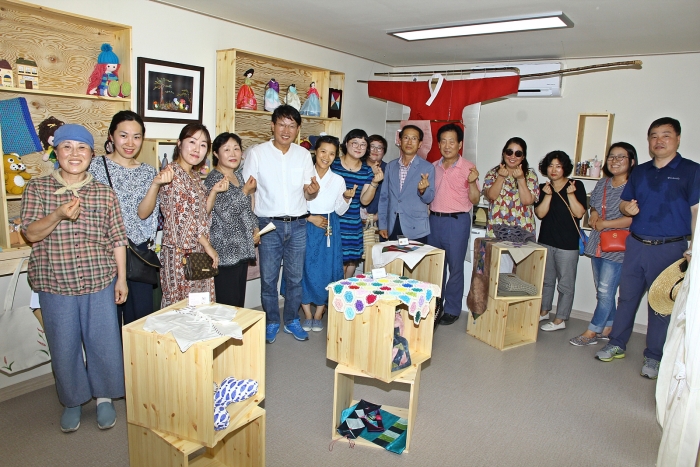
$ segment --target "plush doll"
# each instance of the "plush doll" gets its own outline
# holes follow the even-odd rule
[[[215,430],[218,431],[228,428],[230,417],[226,408],[229,404],[243,401],[251,397],[257,393],[258,387],[258,382],[252,379],[238,380],[233,377],[228,377],[222,381],[220,388],[215,385],[214,404],[214,420]]]
[[[291,84],[287,89],[287,93],[285,99],[286,104],[291,106],[300,111],[301,105],[300,98],[299,98],[295,84]]]
[[[281,105],[279,97],[279,83],[273,78],[266,84],[266,90],[264,96],[264,110],[272,112]]]
[[[56,162],[56,156],[53,147],[54,134],[57,129],[65,123],[52,116],[51,116],[39,123],[38,130],[39,138],[44,148],[44,153],[42,157],[43,161],[50,161],[55,164]]]
[[[26,166],[22,163],[19,155],[15,153],[7,154],[3,155],[6,192],[10,194],[22,194],[26,186],[26,181],[31,179],[31,175],[26,172]]]
[[[315,82],[312,82],[307,92],[307,96],[306,100],[302,106],[300,112],[301,115],[317,117],[320,117],[321,113],[320,102],[320,96],[316,87]]]
[[[112,46],[106,43],[101,45],[101,52],[98,57],[98,61],[89,79],[87,94],[92,95],[119,97],[128,97],[131,92],[131,85],[128,83],[119,83],[118,73],[120,66],[118,57],[113,51]]]
[[[251,85],[252,83],[251,79],[254,74],[254,69],[250,68],[244,73],[245,79],[244,83],[239,90],[236,102],[236,109],[257,110],[257,102]]]

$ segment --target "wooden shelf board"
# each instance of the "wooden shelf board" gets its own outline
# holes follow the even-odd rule
[[[596,177],[578,176],[572,176],[571,178],[575,179],[588,180],[599,180],[603,178],[602,176],[600,177]]]
[[[6,194],[6,199],[9,200],[20,200],[22,199],[22,195],[20,194]]]
[[[524,345],[536,342],[536,339],[528,339],[524,338],[518,333],[512,330],[506,330],[505,334],[503,350],[507,350],[518,347]]]
[[[539,294],[533,295],[511,296],[499,296],[498,294],[492,298],[506,302],[510,303],[526,301],[536,299],[541,299],[543,295]]]
[[[238,113],[242,113],[262,115],[271,116],[272,112],[256,110],[236,109],[235,112]],[[317,121],[340,121],[340,119],[334,118],[315,117],[302,115],[301,116],[302,119]]]
[[[408,409],[406,408],[395,407],[393,406],[382,405],[381,409],[392,414],[397,416],[408,420]],[[382,449],[384,449],[383,447],[363,438],[357,438],[352,440],[356,445],[371,447]],[[335,440],[340,440],[345,438],[341,436],[336,432],[332,439]],[[350,406],[356,405],[359,401],[357,400],[353,400]],[[408,453],[409,451],[407,447],[404,452]]]
[[[56,91],[41,89],[28,89],[13,87],[0,87],[0,92],[10,92],[31,94],[70,98],[88,99],[109,101],[122,102],[129,101],[130,98],[110,97],[82,94],[71,93]]]

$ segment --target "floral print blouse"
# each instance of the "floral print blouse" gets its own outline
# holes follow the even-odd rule
[[[504,224],[512,226],[517,226],[534,233],[536,228],[534,209],[534,205],[524,206],[521,202],[517,182],[514,177],[510,176],[505,179],[501,192],[496,200],[490,202],[487,226],[486,235],[490,237],[494,237],[493,226],[499,224]],[[537,176],[532,169],[528,169],[526,176],[526,184],[528,189],[534,196],[537,202],[540,193]],[[496,182],[498,166],[488,171],[484,179],[483,194]]]

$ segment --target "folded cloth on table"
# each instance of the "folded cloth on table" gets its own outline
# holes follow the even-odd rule
[[[500,273],[498,281],[498,291],[499,295],[508,296],[516,296],[527,295],[531,296],[537,294],[537,288],[532,284],[526,282],[514,274]]]

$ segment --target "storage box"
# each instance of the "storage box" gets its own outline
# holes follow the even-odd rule
[[[128,423],[129,453],[131,467],[205,467],[219,466],[242,467],[265,467],[265,410],[254,406],[251,411],[213,447],[208,448],[202,444],[189,441],[155,430]]]
[[[243,340],[224,337],[196,343],[185,352],[181,352],[172,334],[163,335],[143,330],[144,318],[123,327],[123,336],[127,413],[127,422],[152,429],[209,447],[213,447],[233,430],[239,419],[245,416],[265,398],[265,313],[238,307],[238,313],[234,319],[243,329]],[[214,383],[220,384],[229,375],[239,379],[254,379],[259,385],[257,394],[247,400],[229,405],[227,409],[231,419],[229,428],[221,431],[214,431]],[[188,301],[184,300],[159,311],[155,314],[185,307]]]
[[[528,244],[528,247],[533,247],[536,249],[515,266],[515,274],[524,281],[535,286],[537,290],[536,295],[524,297],[525,296],[501,296],[498,292],[498,283],[501,264],[501,255],[521,248],[518,247],[511,247],[505,246],[499,243],[495,243],[492,247],[491,261],[489,275],[489,297],[512,301],[521,301],[525,298],[532,299],[537,299],[541,298],[547,252],[546,248],[533,243]]]
[[[469,314],[467,324],[467,333],[472,336],[500,350],[505,350],[527,344],[536,342],[537,338],[540,311],[541,299],[528,297],[511,297],[507,299],[496,299],[489,297],[486,312],[475,320]]]
[[[339,425],[342,411],[358,403],[353,397],[355,377],[368,378],[364,373],[340,364],[335,368],[335,385],[332,436],[334,440],[342,438],[336,429]],[[409,408],[404,408],[382,405],[381,409],[408,420],[408,425],[406,435],[406,447],[404,451],[408,453],[417,411],[421,368],[420,364],[412,366],[409,371],[403,372],[399,378],[394,379],[391,383],[401,383],[409,385]],[[380,446],[362,438],[352,440],[357,444],[384,449]]]
[[[391,298],[377,300],[373,306],[365,308],[363,313],[358,313],[353,320],[347,320],[343,313],[336,311],[332,304],[336,294],[331,288],[329,295],[328,327],[327,338],[327,358],[355,370],[385,382],[392,382],[431,357],[432,347],[435,305],[435,297],[431,298],[429,314],[416,326],[405,305],[397,299]],[[404,336],[408,342],[412,366],[395,372],[391,370],[395,312],[401,312],[404,323]]]

